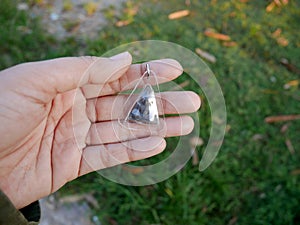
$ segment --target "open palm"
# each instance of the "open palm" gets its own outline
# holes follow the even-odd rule
[[[65,184],[81,175],[97,170],[127,162],[146,158],[160,153],[165,147],[164,137],[188,134],[193,128],[193,120],[187,116],[165,118],[166,129],[163,135],[147,137],[146,131],[134,134],[126,133],[119,136],[115,134],[115,127],[118,126],[112,102],[117,101],[123,102],[126,100],[115,95],[141,76],[145,68],[144,64],[131,65],[131,57],[129,53],[124,53],[110,58],[84,57],[63,58],[46,61],[22,64],[0,72],[0,133],[1,137],[0,150],[0,187],[7,195],[18,209],[23,207],[38,199],[55,191]],[[173,114],[193,112],[200,107],[200,98],[192,92],[166,92],[162,94],[164,113]],[[179,63],[170,59],[148,62],[158,75],[161,83],[175,78],[183,72]],[[136,151],[136,149],[144,147],[144,151]]]

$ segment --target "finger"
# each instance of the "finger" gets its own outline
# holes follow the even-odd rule
[[[99,58],[92,63],[87,69],[83,75],[80,86],[86,85],[99,84],[105,84],[109,82],[117,80],[126,73],[126,72],[129,68],[132,62],[132,57],[129,52],[124,52],[109,58]]]
[[[86,139],[86,145],[95,145],[111,143],[121,142],[155,135],[156,136],[167,137],[187,135],[192,131],[194,126],[194,122],[192,118],[188,116],[181,116],[179,117],[167,117],[163,122],[161,119],[161,123],[165,123],[162,129],[158,130],[150,126],[141,125],[132,123],[130,129],[126,129],[117,121],[109,121],[97,123],[92,124]]]
[[[153,74],[151,73],[148,79],[151,84],[155,84],[154,74],[156,75],[159,83],[170,81],[176,78],[182,74],[183,73],[183,69],[179,62],[173,59],[162,59],[160,60],[156,60],[147,62],[140,64],[135,64],[130,66],[125,75],[125,76],[121,77],[121,87],[125,88],[126,87],[128,86],[128,88],[133,88],[136,83],[146,71],[146,66],[148,63],[150,70],[155,73]]]
[[[88,173],[94,171],[110,167],[128,162],[147,158],[158,154],[162,152],[166,147],[166,143],[164,139],[160,137],[151,137],[129,141],[125,143],[118,143],[86,147],[83,151],[82,159],[79,174],[80,176]],[[141,148],[145,149],[144,151],[140,151]]]
[[[126,90],[133,89],[140,79],[145,72],[146,64],[149,63],[151,70],[155,73],[156,77],[152,73],[148,80],[150,84],[162,83],[170,81],[176,78],[182,74],[183,70],[181,65],[176,60],[170,59],[164,59],[160,60],[151,61],[146,63],[138,64],[131,65],[127,71],[120,78],[108,83],[104,85],[94,84],[89,83],[89,84],[82,87],[82,90],[86,98],[94,98],[99,96],[110,95]],[[93,73],[91,73],[91,77],[94,77]],[[93,70],[94,72],[97,70]]]
[[[200,108],[201,102],[200,98],[196,93],[188,91],[184,91],[180,92],[162,92],[159,99],[156,100],[162,103],[158,105],[159,115],[166,114],[178,114],[191,113],[196,111]],[[121,114],[120,110],[122,110],[124,103],[128,99],[128,95],[120,95],[116,96],[105,96],[95,99],[91,99],[87,101],[87,114],[91,122],[95,122],[111,120],[117,120]],[[129,103],[127,104],[132,104],[135,102]],[[161,104],[162,108],[160,106]]]
[[[24,87],[22,91],[27,95],[39,96],[39,101],[48,102],[54,98],[59,93],[69,91],[90,83],[95,84],[104,84],[105,82],[109,82],[119,78],[127,71],[132,62],[132,57],[127,51],[111,58],[91,57],[92,56],[77,57],[66,57],[49,60],[21,64],[3,71],[3,75],[7,77],[11,82],[13,84],[19,84]],[[14,76],[10,76],[10,74],[14,74]]]

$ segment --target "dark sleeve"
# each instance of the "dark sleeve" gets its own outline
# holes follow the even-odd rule
[[[35,202],[25,207],[19,211],[14,206],[5,194],[0,190],[0,225],[38,225],[38,221],[40,218],[40,208],[38,202]]]

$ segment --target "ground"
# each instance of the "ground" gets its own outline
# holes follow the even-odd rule
[[[31,15],[41,18],[42,22],[49,34],[53,34],[56,38],[61,39],[72,36],[76,35],[77,38],[87,38],[94,39],[105,25],[107,25],[107,21],[104,15],[104,11],[109,8],[113,8],[118,12],[125,0],[114,0],[110,1],[100,0],[95,1],[83,0],[71,0],[67,1],[53,0],[51,1],[43,1],[42,0],[43,4],[36,4],[29,8]],[[26,8],[23,3],[20,6]]]
[[[35,11],[16,9],[16,0],[2,0],[0,6],[0,69],[22,62],[46,59],[64,56],[93,55],[99,56],[118,45],[134,41],[152,39],[174,42],[183,46],[200,55],[216,76],[224,94],[227,110],[227,127],[225,139],[218,157],[208,169],[201,173],[191,160],[180,172],[163,182],[145,187],[129,187],[113,183],[93,173],[69,183],[57,193],[60,200],[65,196],[91,195],[96,202],[79,197],[79,204],[88,202],[92,216],[97,216],[103,225],[130,224],[161,224],[165,225],[182,224],[196,225],[203,224],[280,225],[285,224],[294,225],[299,224],[300,216],[299,206],[300,202],[300,166],[299,142],[300,122],[294,116],[300,113],[299,69],[300,55],[300,2],[295,0],[238,0],[224,1],[218,0],[184,1],[179,0],[161,1],[154,0],[126,1],[118,13],[115,7],[109,7],[105,10],[97,10],[97,4],[82,4],[73,23],[72,18],[62,25],[67,32],[63,31],[57,37],[50,25],[58,23],[63,17],[59,11],[45,12],[42,16],[50,16],[49,26],[41,25]],[[200,158],[209,136],[210,114],[208,102],[200,88],[189,80],[185,75],[175,81],[187,90],[192,90],[199,94],[203,102],[199,115],[201,127],[200,134],[203,144],[196,149]],[[89,29],[89,25],[81,27],[82,19],[87,18],[87,21],[102,12],[106,22],[101,18],[100,23],[101,31],[88,30],[94,38],[88,38],[84,29]],[[175,139],[168,139],[168,146],[165,152],[139,164],[157,162],[172,152]],[[41,0],[27,0],[29,7],[41,7],[51,11],[57,9]],[[169,14],[182,10],[188,10],[188,15],[177,19],[169,20]],[[66,15],[72,11],[71,1],[62,1]],[[294,119],[286,120],[281,115],[288,116]]]
[[[101,224],[96,216],[92,216],[92,214],[89,206],[84,198],[82,199],[73,197],[67,201],[59,198],[55,198],[55,194],[40,200],[41,212],[42,217],[41,218],[40,225],[95,225],[99,225]]]

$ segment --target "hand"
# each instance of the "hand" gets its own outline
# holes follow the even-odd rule
[[[145,64],[131,65],[131,55],[126,52],[110,58],[86,57],[73,57],[21,64],[0,72],[0,171],[0,187],[17,208],[21,208],[57,190],[67,182],[87,173],[126,162],[147,158],[162,152],[166,145],[163,137],[158,136],[144,137],[141,133],[134,138],[125,135],[120,142],[113,131],[113,124],[117,122],[112,113],[112,103],[116,97],[115,95],[131,82],[139,78],[145,69]],[[200,106],[200,98],[192,92],[163,92],[164,113],[187,113],[196,111]],[[182,72],[182,68],[178,62],[170,59],[149,62],[151,69],[157,73],[160,82],[169,81],[179,76]],[[193,130],[193,120],[187,116],[165,118],[166,130],[164,136],[172,136],[185,135]],[[146,151],[135,151],[135,146],[147,146]]]

